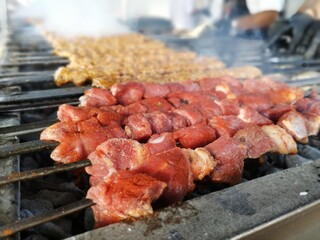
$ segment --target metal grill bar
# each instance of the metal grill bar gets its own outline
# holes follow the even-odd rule
[[[23,76],[33,76],[31,77],[40,75],[43,76],[52,76],[54,75],[54,71],[30,71],[28,72],[22,72],[6,73],[1,73],[0,76],[0,81],[3,78],[5,78],[18,77]]]
[[[38,215],[33,217],[27,218],[17,222],[0,227],[0,238],[2,238],[7,237],[19,232],[38,225],[48,222],[67,215],[74,213],[94,205],[94,204],[91,200],[87,199],[84,199],[79,201],[47,212],[48,213]]]
[[[44,121],[40,122],[27,124],[12,126],[0,128],[0,138],[4,138],[21,135],[31,133],[40,131],[53,124],[57,122],[57,120],[47,120],[49,121]]]
[[[16,182],[29,180],[61,172],[73,170],[86,167],[87,166],[91,165],[91,162],[88,160],[85,160],[74,163],[66,164],[61,164],[50,167],[43,168],[27,171],[21,172],[17,172],[4,177],[0,177],[0,186]]]
[[[0,106],[0,113],[23,112],[22,111],[36,110],[52,108],[57,108],[62,104],[67,103],[71,105],[78,105],[79,103],[79,101],[75,101],[75,99],[64,99],[62,100],[54,100],[42,101],[38,103],[27,103],[12,105]]]
[[[45,99],[53,99],[69,97],[79,97],[83,94],[86,89],[89,89],[89,87],[69,87],[71,88],[53,89],[47,90],[33,91],[23,92],[18,94],[6,96],[0,96],[0,104],[8,104],[19,103],[29,101],[33,101]]]
[[[13,86],[25,84],[34,83],[38,83],[53,82],[54,80],[54,79],[53,75],[40,75],[38,76],[21,76],[4,78],[0,78],[0,87],[1,85],[6,86]]]
[[[0,147],[0,158],[6,158],[17,155],[33,152],[42,150],[47,149],[52,149],[56,147],[60,143],[54,142],[44,142],[40,140],[35,140],[37,141],[33,141],[22,143],[5,146]]]
[[[30,66],[30,65],[32,66],[36,65],[43,66],[61,65],[65,65],[69,63],[69,61],[64,59],[58,59],[60,60],[44,61],[36,61],[24,62],[8,63],[0,64],[0,67],[4,68],[13,67]]]

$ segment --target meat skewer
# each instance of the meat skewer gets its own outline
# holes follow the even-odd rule
[[[259,81],[249,80],[243,82],[231,78],[205,79],[195,82],[164,84],[151,84],[131,83],[114,85],[111,90],[97,89],[88,90],[81,99],[80,108],[64,105],[59,109],[58,116],[61,122],[46,129],[41,135],[42,139],[48,139],[62,142],[53,153],[52,158],[65,163],[78,161],[88,157],[92,164],[85,169],[90,175],[91,188],[87,195],[97,204],[94,208],[97,227],[124,219],[140,216],[152,213],[152,203],[165,205],[179,202],[194,189],[194,182],[203,180],[236,185],[241,179],[245,158],[258,158],[268,152],[276,152],[284,154],[294,154],[298,151],[295,141],[306,141],[307,136],[319,133],[317,95],[304,100],[303,92],[265,78]],[[128,209],[122,210],[110,204],[110,195],[103,195],[103,191],[116,194],[120,187],[124,195],[116,195],[120,207],[127,201],[133,204]],[[136,186],[135,179],[146,178],[151,184],[136,190],[130,187],[123,188],[121,182],[128,181],[128,186]],[[131,191],[138,195],[129,200],[125,198],[126,194],[132,197]],[[142,203],[136,205],[135,200]],[[76,153],[70,156],[70,152]],[[156,192],[153,196],[150,192]]]

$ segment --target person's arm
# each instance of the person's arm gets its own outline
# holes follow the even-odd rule
[[[269,11],[265,11],[246,16],[233,20],[231,24],[232,26],[233,27],[239,30],[246,30],[262,28],[268,27],[278,18],[279,12],[271,10]]]
[[[313,18],[316,19],[320,20],[320,0],[306,0],[303,5],[302,5],[298,11],[298,12],[302,13],[307,14]]]

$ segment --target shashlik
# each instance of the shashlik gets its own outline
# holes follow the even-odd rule
[[[268,152],[277,152],[283,154],[297,154],[297,141],[305,143],[310,135],[319,133],[320,103],[319,97],[315,94],[305,99],[302,91],[267,78],[242,81],[232,78],[225,78],[207,78],[203,80],[161,84],[132,82],[113,85],[110,90],[93,88],[85,92],[79,107],[61,105],[58,112],[59,123],[51,126],[42,132],[41,140],[56,140],[61,144],[53,151],[51,156],[55,161],[66,163],[88,158],[92,165],[85,169],[90,175],[91,188],[87,196],[97,204],[93,207],[97,227],[122,220],[152,213],[152,202],[165,205],[181,201],[194,187],[194,182],[203,180],[229,184],[240,183],[245,158],[258,158]],[[107,194],[115,194],[116,201],[112,202]],[[122,194],[116,193],[121,188]],[[128,183],[126,188],[123,183]]]

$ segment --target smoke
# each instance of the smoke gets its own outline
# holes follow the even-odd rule
[[[121,17],[123,20],[123,14],[125,6],[122,1],[112,0],[29,0],[29,4],[17,10],[17,17],[32,18],[41,20],[46,30],[53,32],[66,37],[87,36],[97,37],[115,35],[129,33],[130,31],[126,24],[121,23]]]

